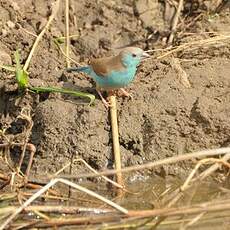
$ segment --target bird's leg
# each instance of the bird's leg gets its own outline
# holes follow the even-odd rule
[[[118,89],[123,93],[121,94],[127,97],[130,97],[132,100],[133,98],[134,97],[123,88]]]
[[[96,89],[96,90],[102,101],[106,108],[109,108],[110,106],[109,102],[107,102],[105,98],[103,96],[100,90],[98,89]]]
[[[116,93],[115,92],[114,90],[109,90],[111,91],[107,91],[108,95],[108,97],[112,96]]]

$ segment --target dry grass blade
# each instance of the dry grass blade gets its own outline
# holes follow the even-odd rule
[[[6,221],[2,223],[1,227],[0,225],[0,230],[2,230],[6,228],[17,215],[21,212],[29,205],[35,200],[48,190],[50,188],[56,184],[56,183],[60,182],[64,184],[68,185],[80,191],[87,193],[87,194],[96,198],[111,206],[119,211],[124,214],[128,214],[128,210],[101,196],[94,192],[76,184],[67,180],[59,178],[57,178],[52,180],[49,183],[43,187],[37,192],[33,195],[27,200],[17,209],[15,211],[12,215],[10,215]]]
[[[79,63],[72,58],[67,56],[63,50],[60,45],[57,45],[58,48],[64,57],[65,57],[74,63],[78,66],[80,67],[83,66],[83,65]]]
[[[230,200],[222,200],[218,202],[211,202],[203,203],[199,205],[193,205],[189,207],[168,208],[149,210],[133,211],[129,211],[128,216],[131,217],[142,217],[161,216],[172,216],[190,214],[194,214],[206,212],[215,212],[227,210],[230,210]]]
[[[199,214],[189,222],[192,224],[201,217],[201,213],[207,212],[212,213],[230,210],[230,200],[224,200],[217,202],[209,202],[191,206],[188,207],[168,208],[149,210],[132,210],[127,214],[123,214],[116,212],[110,213],[106,213],[102,215],[95,215],[65,218],[51,218],[48,220],[37,221],[35,224],[36,227],[40,227],[59,226],[74,225],[79,224],[77,225],[94,224],[98,224],[112,222],[116,221],[120,223],[123,219],[124,221],[131,220],[136,220],[146,218],[150,218],[158,216],[161,217],[173,217],[177,216],[179,217],[185,215],[194,215]]]
[[[219,163],[216,163],[210,167],[203,172],[198,176],[196,176],[198,177],[194,179],[198,180],[203,180],[208,176],[210,175],[217,170],[218,170],[219,166]],[[225,162],[227,162],[230,158],[230,153],[228,154],[227,154],[220,159],[221,160]]]
[[[23,108],[20,114],[17,118],[18,120],[19,118],[27,121],[28,125],[27,124],[27,129],[25,134],[25,138],[22,153],[20,159],[18,168],[18,172],[20,172],[21,168],[25,155],[26,148],[30,147],[30,157],[28,165],[25,176],[26,183],[29,175],[30,169],[32,165],[33,157],[35,153],[36,149],[33,144],[28,145],[29,137],[30,136],[33,125],[33,122],[30,113],[31,113],[30,108],[26,109],[27,108]]]
[[[208,150],[204,150],[190,153],[177,156],[175,156],[160,160],[154,162],[150,162],[145,164],[132,166],[121,169],[120,172],[126,173],[128,172],[142,170],[159,167],[163,165],[171,164],[182,161],[209,156],[223,155],[224,154],[230,153],[230,147],[226,147],[224,148],[212,149]],[[82,174],[75,176],[64,176],[62,177],[69,178],[79,178],[92,177],[96,177],[104,175],[113,175],[120,171],[116,170],[105,170],[107,171],[100,172],[96,175],[91,173],[87,174]]]
[[[70,65],[69,52],[70,49],[69,48],[70,43],[69,32],[69,0],[66,0],[65,3],[65,10],[66,26],[66,60],[67,66],[69,69]]]
[[[208,47],[208,46],[217,44],[218,42],[222,42],[226,40],[230,39],[230,34],[228,33],[224,34],[223,34],[215,36],[210,38],[199,40],[192,42],[185,43],[179,46],[178,46],[171,48],[171,50],[155,58],[160,59],[161,59],[165,57],[174,53],[176,53],[182,51],[187,52],[192,50],[197,49],[201,47],[203,48]],[[152,52],[152,50],[149,50],[149,52]],[[167,48],[166,50],[168,50]]]
[[[82,163],[91,171],[96,174],[98,174],[98,172],[89,165],[85,160],[81,159],[77,159],[73,160],[72,164],[73,164],[77,162],[81,162]],[[113,181],[107,177],[103,176],[100,177],[102,178],[106,181],[110,183],[119,188],[124,189],[121,185]],[[54,174],[54,177],[58,175],[68,167],[71,165],[71,163],[69,163],[64,166],[64,167]]]
[[[106,216],[102,215],[104,216],[93,216],[95,217],[89,216],[84,217],[66,218],[53,218],[49,220],[41,222],[36,225],[36,227],[47,227],[60,226],[77,225],[84,225],[80,228],[77,229],[91,229],[89,228],[84,228],[86,224],[97,224],[106,223],[120,219],[120,215],[110,215]]]
[[[128,212],[128,210],[107,199],[90,190],[87,189],[74,183],[64,179],[58,179],[57,177],[58,181],[56,182],[61,182],[74,188],[78,190],[86,193],[91,196],[96,198],[109,205],[122,213],[127,214]],[[56,180],[55,178],[54,180]]]
[[[0,144],[0,148],[8,148],[16,146],[22,147],[25,152],[26,148],[30,153],[29,161],[28,164],[25,175],[25,181],[26,181],[30,171],[32,164],[34,155],[36,151],[36,149],[34,145],[30,143],[17,143],[13,142],[11,143],[6,143]],[[20,158],[20,160],[21,164],[22,164],[24,156],[23,153]],[[11,164],[7,163],[9,167],[13,170],[13,168],[9,165]],[[0,179],[3,179],[4,177],[5,176],[1,177],[2,174],[0,174]],[[25,151],[24,149],[25,147]],[[5,178],[4,180],[6,180]],[[20,167],[19,168],[20,170]]]
[[[115,210],[105,209],[93,208],[89,208],[73,206],[54,205],[51,206],[47,205],[33,205],[25,208],[25,211],[30,212],[39,211],[37,212],[55,213],[59,213],[63,214],[63,213],[67,214],[86,213],[92,213],[98,214],[113,213],[114,211]],[[16,206],[9,206],[7,207],[2,207],[0,210],[0,215],[13,212],[20,207]],[[15,196],[17,195],[16,193]]]
[[[202,213],[201,213],[196,216],[190,221],[185,225],[180,228],[180,230],[185,230],[189,227],[193,225],[197,222],[204,216],[205,212],[204,212]]]
[[[228,167],[229,167],[229,163],[227,163],[227,161],[230,157],[230,154],[226,154],[222,159],[208,158],[202,160],[197,163],[197,164],[187,178],[183,185],[173,193],[167,206],[167,207],[171,207],[173,205],[183,196],[183,192],[190,188],[196,181],[200,181],[204,179],[204,178],[212,173],[216,170],[217,170],[220,163]],[[207,163],[214,162],[215,164],[196,177],[197,178],[192,179],[195,174],[202,163]],[[218,163],[216,163],[217,161]],[[218,164],[218,166],[216,165]],[[226,157],[227,156],[229,157]]]
[[[211,158],[207,158],[207,159],[200,160],[197,164],[193,170],[187,178],[183,185],[182,187],[181,185],[181,191],[183,191],[188,187],[190,182],[195,174],[198,170],[201,165],[209,163],[209,164],[212,163],[217,163],[222,164],[230,169],[230,164],[227,162],[220,159]]]
[[[25,71],[28,69],[29,65],[30,62],[34,52],[39,42],[42,38],[46,31],[49,27],[51,23],[55,17],[59,9],[60,1],[61,0],[57,0],[54,4],[52,8],[52,13],[49,18],[45,26],[41,32],[37,37],[35,41],[28,57],[23,68],[24,72]]]
[[[175,16],[174,16],[171,28],[171,32],[172,31],[170,35],[168,40],[168,44],[171,45],[173,41],[175,33],[176,28],[178,23],[180,14],[183,7],[183,0],[179,0],[179,2]]]
[[[167,205],[167,207],[169,207],[173,206],[176,202],[182,198],[184,193],[183,192],[188,189],[193,185],[194,185],[194,182],[202,180],[200,175],[193,179],[192,178],[195,174],[195,173],[201,165],[203,161],[203,163],[215,162],[222,163],[228,167],[229,167],[229,163],[227,163],[227,161],[230,157],[230,154],[226,154],[222,159],[209,158],[201,160],[195,167],[187,178],[183,185],[178,189],[171,194],[169,198],[170,202]],[[202,176],[203,174],[202,179],[204,179],[204,175],[206,176],[211,174],[213,172],[218,169],[217,163],[211,167],[201,174]],[[165,217],[161,217],[158,221],[155,226],[156,227],[163,221],[167,218]],[[205,172],[207,171],[208,173]],[[229,157],[226,157],[227,156]]]

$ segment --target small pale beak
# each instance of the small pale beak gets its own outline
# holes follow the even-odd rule
[[[150,57],[150,55],[145,52],[143,52],[141,56],[142,59],[145,59]]]

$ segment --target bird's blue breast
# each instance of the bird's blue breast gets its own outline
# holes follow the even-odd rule
[[[95,81],[96,81],[97,85],[105,89],[115,89],[124,87],[128,85],[134,78],[136,71],[136,67],[131,67],[133,68],[129,68],[122,71],[111,71],[110,73],[105,76],[98,76],[92,69],[92,72],[90,74]]]

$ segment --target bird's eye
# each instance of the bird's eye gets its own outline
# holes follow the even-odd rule
[[[137,55],[133,53],[132,56],[132,57],[136,57]]]

